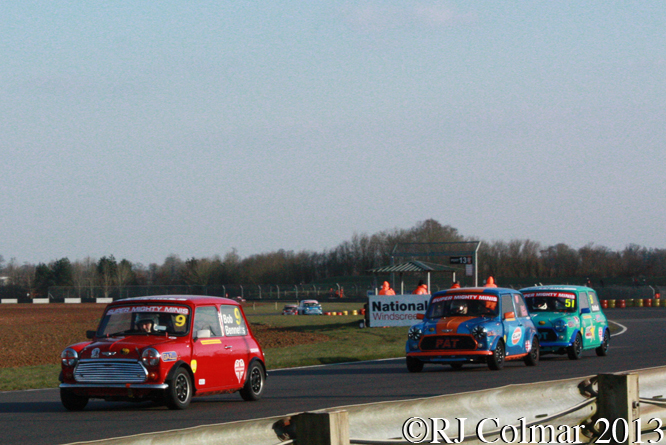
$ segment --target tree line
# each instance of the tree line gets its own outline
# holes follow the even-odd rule
[[[142,285],[184,285],[207,286],[245,284],[299,284],[316,283],[338,277],[353,277],[368,276],[368,270],[390,264],[393,251],[396,246],[412,243],[458,243],[476,241],[459,233],[457,229],[429,218],[408,229],[397,228],[372,234],[357,234],[333,248],[321,252],[284,250],[255,254],[242,258],[234,248],[223,256],[182,259],[176,254],[169,255],[162,264],[152,263],[146,266],[124,258],[119,260],[112,255],[98,259],[88,258],[73,261],[63,258],[46,263],[32,264],[20,264],[13,258],[7,262],[0,255],[0,274],[3,278],[0,292],[6,296],[12,294],[36,296],[45,296],[51,286],[98,287],[109,289],[116,287]],[[618,252],[592,243],[577,249],[562,243],[545,247],[537,241],[516,239],[509,241],[482,241],[478,251],[479,277],[493,276],[500,282],[507,280],[531,280],[555,282],[559,279],[578,280],[582,284],[589,278],[602,285],[604,280],[635,284],[666,276],[666,249],[648,248],[630,244]],[[419,257],[414,259],[445,264],[449,261],[447,257]]]

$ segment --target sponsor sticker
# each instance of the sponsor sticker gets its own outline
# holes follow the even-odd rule
[[[512,345],[517,345],[520,340],[522,336],[522,334],[521,329],[517,327],[514,331],[512,335],[511,340]]]
[[[234,370],[239,382],[240,383],[243,377],[245,369],[245,363],[243,359],[239,359],[235,361]]]
[[[199,379],[198,382],[198,384],[202,386],[206,384],[206,380],[204,379]]]
[[[221,344],[221,340],[219,339],[203,339],[205,340],[201,340],[201,344],[204,345],[217,344]]]
[[[528,339],[526,339],[525,344],[525,350],[526,352],[530,352],[531,350],[532,344],[530,340]]]
[[[603,338],[604,333],[603,331],[603,327],[599,327],[598,330],[599,339],[602,340],[603,340],[604,336]]]
[[[121,350],[121,354],[124,355],[128,355],[130,353],[130,349],[128,348],[122,348]]]
[[[163,352],[162,355],[162,361],[167,362],[169,362],[176,361],[177,357],[177,353],[174,351],[170,351],[166,352]]]
[[[190,364],[190,366],[192,370],[193,373],[196,373],[197,369],[197,360],[192,360]]]
[[[471,294],[463,294],[461,295],[447,295],[438,297],[433,299],[431,303],[436,303],[441,301],[460,300],[467,300],[484,301],[497,302],[499,297],[491,295]]]
[[[189,314],[189,308],[184,307],[172,306],[129,306],[123,307],[113,308],[107,311],[107,315],[111,315],[125,313],[145,312],[150,313],[163,313],[182,314],[186,315]]]
[[[99,348],[94,348],[91,354],[91,358],[99,358],[100,350]]]

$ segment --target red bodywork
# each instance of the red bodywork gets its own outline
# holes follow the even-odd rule
[[[198,396],[239,391],[245,385],[250,364],[258,361],[265,372],[265,363],[263,351],[251,331],[240,304],[230,299],[216,297],[181,295],[170,295],[118,300],[108,305],[98,328],[91,341],[74,344],[66,348],[75,351],[78,356],[73,367],[62,361],[61,388],[80,396],[110,400],[131,400],[160,399],[168,387],[175,371],[182,368],[189,373],[193,386],[193,395]],[[138,312],[147,307],[167,307],[187,313],[189,317],[177,333],[162,331],[148,334],[118,335],[102,335],[105,319],[109,319],[109,311]],[[208,336],[195,325],[195,315],[201,307],[209,314],[217,314],[219,325],[203,327],[212,335]],[[149,348],[157,351],[158,355],[153,364],[142,359],[142,354]],[[196,339],[197,332],[205,336]]]

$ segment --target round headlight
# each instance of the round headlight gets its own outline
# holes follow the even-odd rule
[[[553,324],[555,330],[559,332],[561,332],[565,331],[566,327],[566,324],[564,320],[562,319],[557,319]]]
[[[156,349],[152,348],[148,348],[143,351],[141,359],[145,366],[157,366],[160,361],[160,353]]]
[[[486,331],[484,327],[480,325],[478,325],[473,328],[471,332],[474,337],[478,340],[485,338],[486,335]]]
[[[412,326],[409,330],[408,333],[408,338],[412,340],[418,341],[421,338],[422,332],[420,328],[416,326]]]
[[[78,360],[78,354],[74,349],[68,348],[61,353],[61,359],[62,363],[64,366],[73,367],[77,364]]]

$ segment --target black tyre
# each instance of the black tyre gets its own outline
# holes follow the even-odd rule
[[[463,364],[461,363],[451,363],[450,366],[455,370],[461,370],[463,368]]]
[[[539,360],[540,356],[540,346],[538,340],[535,335],[533,339],[531,348],[527,355],[524,359],[524,363],[528,366],[534,366],[538,365]]]
[[[409,372],[417,373],[422,371],[424,366],[424,363],[420,360],[416,358],[412,357],[406,357],[406,365]]]
[[[582,337],[579,331],[576,337],[573,344],[567,348],[567,352],[569,359],[573,360],[577,360],[581,358],[583,353],[583,348]]]
[[[610,331],[606,330],[604,334],[604,338],[602,344],[598,347],[595,350],[597,356],[607,356],[609,347],[610,337]]]
[[[489,356],[487,364],[488,364],[489,369],[494,370],[500,370],[503,368],[505,360],[505,348],[503,340],[499,340],[497,345],[491,356]]]
[[[183,410],[187,408],[191,401],[193,393],[193,387],[190,375],[184,368],[180,368],[176,372],[166,391],[166,403],[169,409],[178,410]]]
[[[89,401],[88,397],[76,395],[70,390],[64,389],[60,389],[60,393],[61,401],[63,405],[67,410],[72,411],[80,411],[84,409]]]
[[[246,381],[244,387],[239,392],[244,401],[255,401],[260,399],[264,391],[265,379],[265,372],[262,366],[258,361],[252,362],[248,371]]]

